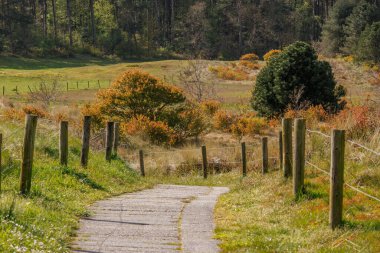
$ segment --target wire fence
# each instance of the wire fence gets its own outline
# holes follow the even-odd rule
[[[206,155],[207,165],[211,173],[219,173],[232,171],[238,169],[242,169],[244,162],[247,166],[248,171],[252,171],[257,170],[261,167],[263,159],[263,154],[258,142],[249,142],[244,150],[245,158],[243,163],[242,146],[240,145],[219,147],[214,145],[208,146]],[[167,173],[172,172],[182,174],[196,171],[201,172],[203,165],[203,160],[201,147],[175,149],[155,151],[143,151],[144,169],[157,173],[162,172]],[[137,170],[141,167],[140,156],[138,150],[129,149],[123,157],[130,166]],[[271,166],[277,168],[279,163],[277,150],[274,146],[277,142],[271,141],[269,143],[271,153],[265,158]],[[121,145],[125,148],[129,147],[126,145]],[[270,138],[270,140],[275,140],[274,138]]]
[[[93,80],[89,81],[85,80],[71,80],[67,81],[58,81],[58,87],[59,91],[63,92],[83,90],[96,90],[100,89],[107,88],[111,85],[112,80]],[[24,94],[30,92],[30,90],[38,89],[38,85],[40,84],[41,80],[36,80],[32,86],[29,84],[34,82],[28,82],[28,84],[23,85],[19,85],[10,83],[2,85],[0,89],[2,96],[12,96]]]
[[[210,146],[194,147],[179,149],[150,151],[145,152],[127,149],[128,145],[124,144],[124,158],[129,165],[137,170],[143,168],[153,176],[157,173],[174,173],[178,175],[186,175],[190,173],[205,173],[216,174],[239,170],[245,176],[247,172],[255,172],[261,169],[262,173],[268,172],[264,168],[278,169],[284,160],[286,144],[282,143],[283,138],[269,137],[269,143],[267,137],[263,137],[261,142],[257,140],[249,143],[241,143],[241,145],[225,146]],[[380,158],[377,151],[362,144],[351,140],[346,140],[350,144],[346,151],[346,165],[343,185],[353,191],[380,203],[380,197],[376,194],[379,190],[366,184],[365,177],[370,172],[379,173]],[[332,138],[323,132],[312,130],[306,130],[309,136],[306,140],[306,148],[304,152],[306,156],[305,164],[333,180],[334,169],[329,170],[331,158],[329,153],[332,147],[331,142]],[[5,177],[19,168],[22,162],[24,146],[23,141],[24,136],[20,133],[25,130],[25,136],[28,128],[23,127],[18,124],[13,123],[6,127],[1,127],[0,130],[3,134],[3,158],[4,164],[1,169],[1,176]],[[60,157],[60,143],[62,135],[61,123],[48,119],[41,119],[37,128],[33,145],[40,154],[48,156],[55,158]],[[108,141],[111,137],[109,128],[92,133],[88,143],[92,149],[101,150],[109,148]],[[82,157],[86,130],[90,134],[91,129],[85,130],[85,125],[83,129]],[[290,137],[285,140],[292,142]],[[296,159],[299,154],[294,156],[294,162]],[[296,141],[295,150],[298,142]]]
[[[372,166],[372,170],[379,170],[380,160],[378,152],[368,147],[351,140],[347,140],[348,143],[350,143],[352,148],[356,148],[358,147],[364,151],[368,152],[372,155],[375,154],[377,159],[370,159],[368,155],[362,154],[358,155],[358,153],[353,150],[345,148],[347,152],[346,159],[345,180],[344,185],[352,190],[369,198],[378,202],[380,202],[380,197],[368,192],[369,189],[359,189],[365,187],[362,185],[360,185],[359,174],[362,172],[361,167],[365,167],[365,171],[371,170],[371,164]],[[306,164],[327,176],[331,178],[331,174],[329,171],[318,166],[310,160],[310,155],[308,161],[307,159]],[[329,142],[331,137],[324,133],[319,131],[307,130],[307,132],[311,134],[315,134],[324,138]],[[326,157],[326,153],[330,149],[324,145],[323,147],[318,149],[325,151],[324,157],[318,156],[320,157],[315,158],[319,160],[322,158],[329,162],[329,157]],[[314,150],[309,150],[308,153],[313,153]],[[309,146],[313,148],[313,144]],[[363,163],[360,167],[360,163]]]

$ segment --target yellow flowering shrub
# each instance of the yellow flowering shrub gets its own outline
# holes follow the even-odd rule
[[[263,56],[263,58],[266,62],[267,61],[272,57],[277,55],[282,52],[280,51],[282,50],[273,49],[269,51]]]

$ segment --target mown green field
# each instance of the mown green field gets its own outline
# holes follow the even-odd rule
[[[143,61],[131,61],[121,62],[82,56],[77,56],[77,58],[69,59],[36,59],[5,57],[0,57],[0,96],[5,86],[5,96],[16,101],[25,100],[24,96],[29,90],[28,86],[32,88],[38,86],[42,81],[49,82],[57,80],[60,86],[62,92],[59,102],[72,103],[81,103],[93,100],[96,92],[100,88],[106,88],[122,73],[131,68],[140,68],[171,83],[181,86],[178,79],[179,72],[182,67],[186,65],[186,61],[179,60]],[[217,98],[223,100],[226,107],[235,107],[235,103],[248,102],[253,83],[249,82],[223,81],[225,80],[214,79]],[[210,65],[217,64],[220,62],[210,62]]]

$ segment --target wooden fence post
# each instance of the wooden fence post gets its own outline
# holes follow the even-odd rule
[[[1,195],[2,185],[2,171],[3,173],[2,166],[2,148],[3,136],[0,132],[0,193]]]
[[[2,93],[4,97],[5,95],[5,86],[3,86]]]
[[[88,86],[87,84],[89,90],[90,86],[90,81],[88,81]]]
[[[140,168],[141,176],[145,177],[145,172],[144,161],[144,157],[143,150],[139,150],[139,156],[140,164]]]
[[[268,139],[267,137],[263,137],[262,140],[262,173],[265,174],[268,172]]]
[[[114,137],[114,122],[107,122],[106,135],[106,156],[105,156],[107,161],[111,161],[112,156],[112,152]]]
[[[60,164],[66,166],[67,166],[68,162],[68,121],[61,121],[60,124],[60,144],[59,148],[60,158]]]
[[[292,119],[288,118],[284,118],[282,121],[283,145],[283,155],[284,153],[283,162],[283,169],[284,177],[291,177],[292,175]]]
[[[202,149],[202,160],[203,164],[202,162],[203,168],[203,175],[204,179],[207,179],[208,174],[208,170],[207,153],[206,146],[202,146],[201,151]]]
[[[118,122],[115,122],[114,127],[114,133],[113,150],[114,154],[117,155],[118,153],[118,148],[120,139],[119,124]]]
[[[241,143],[242,159],[242,172],[244,178],[247,174],[247,167],[246,150],[246,143],[244,142]]]
[[[79,84],[78,80],[76,84],[77,88],[78,90],[79,88]]]
[[[334,229],[342,224],[343,198],[344,172],[344,166],[345,144],[345,130],[338,130],[334,129],[332,132],[331,141],[331,151],[330,190],[330,228]]]
[[[37,116],[28,114],[26,117],[26,126],[25,130],[23,147],[22,160],[22,164],[20,180],[20,193],[24,195],[30,192],[31,186],[32,171],[34,151],[35,136],[36,132],[37,122]]]
[[[66,86],[68,92],[69,90],[69,83],[67,81]]]
[[[81,163],[82,167],[86,167],[88,165],[88,161],[90,142],[91,123],[91,116],[86,116],[84,117],[83,128],[82,142],[81,159]]]
[[[283,146],[282,131],[279,131],[278,137],[279,139],[278,138],[279,144],[279,164],[281,170],[283,167]]]
[[[295,142],[294,146],[293,169],[293,192],[295,196],[299,196],[303,192],[304,188],[304,180],[305,158],[305,141],[306,127],[306,123],[305,119],[295,119]]]

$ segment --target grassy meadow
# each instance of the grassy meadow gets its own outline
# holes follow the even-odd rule
[[[179,72],[187,63],[183,60],[162,60],[140,61],[133,60],[123,62],[115,60],[100,59],[87,56],[80,56],[70,59],[59,58],[45,59],[34,59],[19,57],[0,57],[0,89],[5,86],[5,91],[6,97],[16,100],[25,100],[24,96],[28,91],[28,86],[33,87],[37,85],[42,81],[50,82],[57,79],[63,94],[58,101],[66,103],[81,103],[93,100],[94,95],[99,88],[105,88],[124,71],[130,68],[140,68],[171,83],[181,86],[178,77]],[[349,101],[353,103],[360,103],[367,101],[373,104],[380,104],[380,85],[378,80],[368,71],[362,66],[347,62],[342,59],[332,59],[328,58],[326,60],[332,65],[337,82],[347,88]],[[249,101],[254,81],[231,81],[215,78],[209,81],[215,85],[217,98],[222,101],[226,108],[235,109],[239,109],[238,105],[246,105]],[[231,62],[211,61],[207,61],[209,66],[225,65]],[[67,82],[70,90],[67,93]],[[259,64],[263,65],[266,63],[262,62]]]
[[[222,252],[380,252],[380,204],[345,187],[344,204],[344,226],[332,232],[328,226],[328,202],[329,178],[309,165],[306,168],[306,193],[297,200],[292,196],[292,181],[284,179],[278,167],[277,128],[264,132],[269,138],[270,172],[266,175],[260,174],[261,162],[260,136],[242,138],[247,143],[248,175],[245,179],[241,175],[241,157],[239,140],[230,134],[214,131],[202,136],[201,143],[207,145],[209,163],[220,158],[225,173],[211,175],[206,181],[202,178],[200,169],[201,155],[199,143],[191,142],[171,149],[151,144],[133,136],[123,142],[120,157],[109,163],[104,161],[104,152],[94,143],[88,168],[84,169],[79,166],[80,152],[80,128],[71,132],[70,141],[69,166],[61,167],[58,162],[58,127],[56,123],[41,120],[38,125],[32,190],[30,196],[23,197],[18,194],[18,186],[23,128],[23,122],[3,119],[0,126],[4,139],[2,190],[0,200],[0,252],[69,252],[69,247],[80,217],[89,215],[88,206],[97,200],[122,193],[139,190],[160,183],[219,186],[229,186],[231,191],[220,198],[215,211],[216,232],[215,237],[220,240]],[[0,90],[3,85],[7,91],[2,104],[26,102],[27,87],[37,85],[42,81],[58,80],[63,92],[53,106],[64,104],[69,114],[78,113],[80,105],[93,100],[97,89],[106,87],[124,71],[130,68],[139,68],[179,86],[178,72],[187,62],[179,60],[120,61],[78,56],[72,59],[35,59],[8,57],[0,57]],[[340,59],[327,59],[332,65],[337,82],[348,88],[348,101],[353,104],[369,104],[376,107],[380,104],[380,86],[370,72],[363,67]],[[380,186],[380,158],[352,145],[347,145],[346,182],[356,186],[378,197]],[[215,77],[212,81],[215,85],[216,93],[224,108],[236,111],[246,111],[249,107],[249,101],[254,81],[227,81]],[[329,139],[316,135],[307,135],[307,160],[325,170],[329,171]],[[147,178],[141,178],[138,174],[138,160],[137,151],[141,147],[145,152]],[[380,147],[380,133],[378,129],[369,140],[356,140],[378,151]],[[209,65],[223,65],[231,62],[209,61]],[[69,82],[69,92],[66,91],[66,82]],[[13,91],[17,85],[19,94]],[[315,127],[311,121],[308,127]]]

